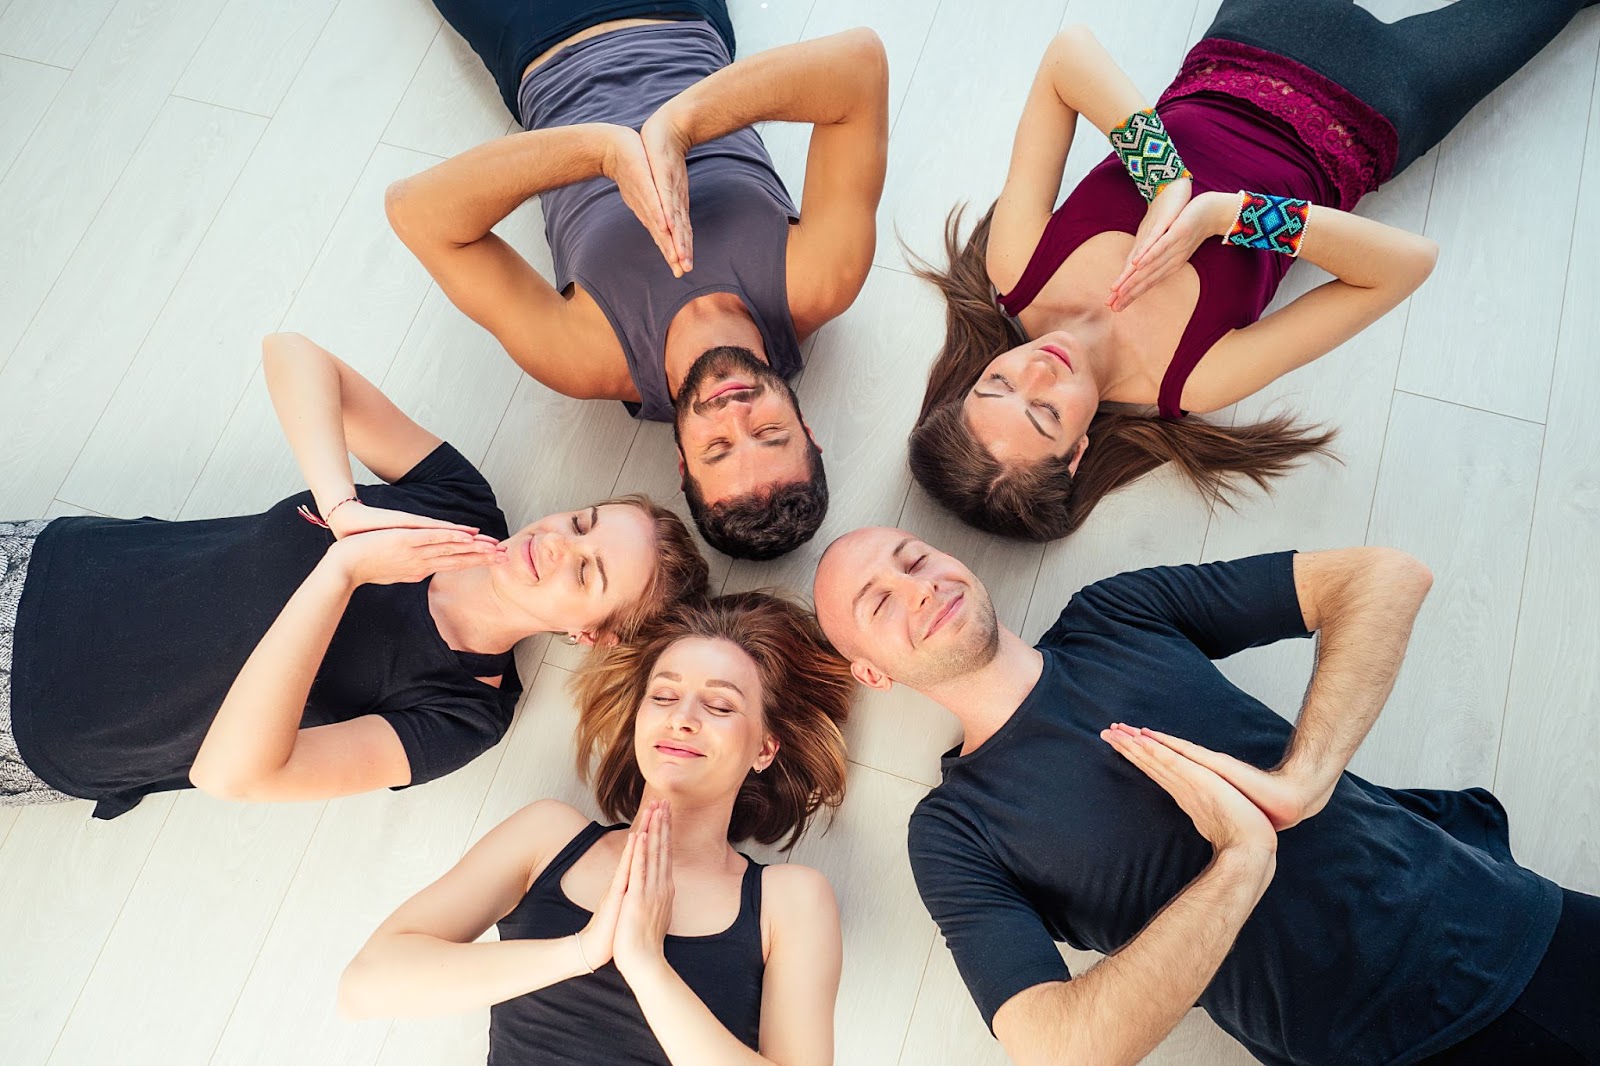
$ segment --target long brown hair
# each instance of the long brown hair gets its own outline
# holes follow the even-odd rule
[[[656,661],[673,643],[689,637],[721,638],[737,645],[755,662],[762,681],[764,728],[780,742],[777,756],[762,774],[748,772],[735,800],[728,836],[733,841],[753,839],[768,845],[784,839],[783,850],[792,848],[821,807],[835,808],[843,801],[847,766],[842,730],[856,686],[847,663],[831,648],[812,614],[791,601],[763,592],[746,592],[675,605],[637,640],[591,656],[571,682],[581,715],[576,733],[578,773],[594,786],[602,812],[622,821],[635,815],[646,785],[634,754],[634,725]]]
[[[1329,454],[1335,431],[1302,425],[1285,413],[1249,425],[1230,427],[1192,417],[1168,420],[1100,408],[1087,429],[1089,444],[1074,476],[1066,459],[1051,458],[1032,464],[997,462],[974,436],[963,415],[962,401],[985,367],[998,354],[1027,340],[996,306],[985,260],[994,209],[992,204],[964,241],[960,235],[964,204],[948,214],[943,238],[948,265],[943,271],[912,255],[913,271],[939,289],[946,302],[946,340],[930,371],[922,406],[908,444],[912,476],[936,500],[971,525],[988,532],[1041,542],[1074,533],[1104,495],[1171,461],[1200,492],[1231,505],[1230,496],[1245,479],[1264,489],[1308,454]]]
[[[681,600],[704,597],[708,588],[709,569],[682,520],[678,516],[642,494],[632,494],[605,500],[595,506],[601,507],[614,504],[636,506],[650,518],[654,535],[655,565],[642,595],[636,600],[614,611],[596,627],[602,635],[626,642],[634,638],[649,621],[671,605]]]

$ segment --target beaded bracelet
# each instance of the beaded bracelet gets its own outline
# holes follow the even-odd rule
[[[1147,202],[1152,201],[1167,184],[1179,179],[1192,177],[1179,156],[1159,116],[1152,107],[1131,115],[1108,134],[1112,147]]]
[[[1240,210],[1233,225],[1223,239],[1224,243],[1297,257],[1307,228],[1311,203],[1306,200],[1240,190]]]

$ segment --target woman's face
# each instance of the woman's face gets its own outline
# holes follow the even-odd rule
[[[546,629],[596,637],[598,625],[616,611],[637,601],[644,593],[655,567],[655,537],[652,519],[640,508],[627,504],[613,504],[547,516],[513,534],[505,543],[507,562],[492,569],[498,590],[541,622]]]
[[[777,752],[777,742],[766,731],[763,709],[765,698],[756,662],[736,644],[720,638],[686,637],[671,644],[654,663],[635,723],[634,751],[644,779],[657,789],[707,802],[736,795],[751,768],[765,769]]]
[[[977,439],[998,462],[1006,464],[1077,455],[1086,440],[1086,431],[1100,402],[1097,385],[1081,365],[1074,337],[1058,330],[1002,353],[989,362],[963,400],[963,416]]]

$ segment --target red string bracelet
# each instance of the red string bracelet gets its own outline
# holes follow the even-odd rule
[[[329,509],[326,518],[320,517],[305,505],[300,505],[297,509],[297,513],[304,519],[311,524],[318,527],[332,530],[329,521],[338,508],[349,502],[361,502],[355,494],[340,501]]]

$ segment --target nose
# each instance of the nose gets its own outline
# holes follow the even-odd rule
[[[699,722],[697,701],[685,698],[676,702],[671,713],[668,717],[667,724],[670,729],[676,733],[691,735],[698,731]]]
[[[558,562],[565,558],[570,552],[570,545],[566,536],[561,533],[553,531],[543,534],[540,540],[540,546],[543,550],[547,558],[553,562]]]
[[[1056,379],[1054,364],[1055,358],[1047,353],[1042,353],[1029,360],[1020,377],[1023,391],[1031,396],[1034,392],[1048,388],[1055,383]]]

